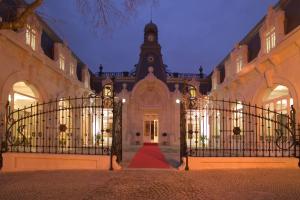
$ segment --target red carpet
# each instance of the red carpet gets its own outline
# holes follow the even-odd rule
[[[129,166],[129,168],[170,168],[170,167],[166,160],[164,156],[161,152],[157,144],[149,144],[145,143],[144,145],[137,153],[134,157]]]

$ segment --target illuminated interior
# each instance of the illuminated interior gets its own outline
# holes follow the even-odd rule
[[[21,109],[25,107],[28,107],[37,103],[38,101],[38,97],[30,86],[24,82],[18,82],[13,85],[12,90],[9,95],[8,97],[8,101],[9,101],[11,106],[14,110]]]
[[[192,147],[193,146],[197,145],[201,147],[206,147],[208,144],[210,136],[210,128],[208,111],[206,110],[188,110],[186,116],[187,124],[186,124],[188,132],[186,137],[188,142],[191,142]]]
[[[104,146],[108,146],[111,144],[112,140],[112,135],[113,121],[113,117],[112,108],[104,108],[103,111],[103,119],[101,119],[101,113],[97,114],[96,117],[93,118],[92,128],[93,136],[93,141],[95,144],[102,145],[102,141]]]
[[[277,85],[273,90],[268,93],[264,99],[263,103],[264,107],[266,110],[264,114],[267,118],[277,120],[281,121],[283,124],[282,120],[286,118],[283,116],[289,115],[291,109],[291,105],[293,105],[293,99],[291,96],[287,87],[282,85]],[[275,131],[271,131],[275,128],[275,124],[271,123],[265,128],[264,132],[268,135],[266,136],[269,137],[273,136],[274,132]],[[276,111],[277,113],[281,113],[276,116],[273,112],[269,112],[268,109],[271,111]]]

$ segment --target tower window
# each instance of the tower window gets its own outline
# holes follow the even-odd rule
[[[31,25],[27,24],[26,27],[26,45],[30,46],[33,50],[36,50],[36,31]]]
[[[62,55],[60,55],[59,58],[59,64],[60,70],[64,71],[65,69],[65,57]]]
[[[266,53],[269,53],[276,45],[276,38],[275,27],[271,28],[266,34]]]
[[[112,95],[112,85],[106,85],[104,88],[104,97],[111,97]]]

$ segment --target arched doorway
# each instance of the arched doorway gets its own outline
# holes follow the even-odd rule
[[[132,91],[130,100],[128,106],[129,110],[128,115],[128,125],[127,125],[129,134],[134,135],[132,134],[139,135],[135,137],[131,137],[131,143],[167,143],[168,137],[173,131],[174,126],[171,122],[172,112],[172,106],[174,106],[170,101],[171,99],[169,90],[166,84],[160,80],[156,78],[150,70],[149,74],[142,80],[137,83],[134,87]]]
[[[41,135],[42,129],[38,121],[42,120],[37,114],[40,109],[37,105],[40,100],[39,98],[39,94],[35,88],[31,85],[23,81],[19,81],[12,85],[7,98],[9,104],[8,120],[6,120],[10,122],[17,128],[11,129],[10,135],[7,139],[11,145],[15,145],[17,146],[22,145],[25,147],[30,148],[32,152],[36,151],[35,145],[36,147],[42,143],[39,139]]]

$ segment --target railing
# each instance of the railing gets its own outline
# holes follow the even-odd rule
[[[8,105],[5,141],[2,146],[2,152],[42,153],[59,154],[73,154],[96,155],[111,155],[111,150],[118,147],[112,147],[116,134],[116,129],[121,135],[120,121],[114,122],[117,117],[114,113],[120,114],[121,102],[116,102],[114,96],[109,95],[107,96],[92,96],[88,97],[59,99],[46,103],[39,103],[20,109],[14,110]],[[117,153],[116,149],[114,152]]]
[[[200,75],[195,73],[178,73],[174,72],[176,73],[169,73],[169,77],[174,78],[200,78]]]
[[[134,73],[125,71],[123,72],[102,72],[101,75],[105,77],[109,77],[122,78],[131,77],[135,77]],[[175,73],[168,72],[168,77],[173,78],[189,79],[194,78],[200,78],[200,75],[195,73],[179,73],[173,72]]]
[[[300,157],[300,152],[299,143],[300,139],[299,132],[296,128],[295,110],[293,106],[289,109],[282,112],[278,112],[265,108],[237,101],[218,100],[205,98],[193,98],[189,97],[182,102],[181,107],[181,156],[212,157]]]

